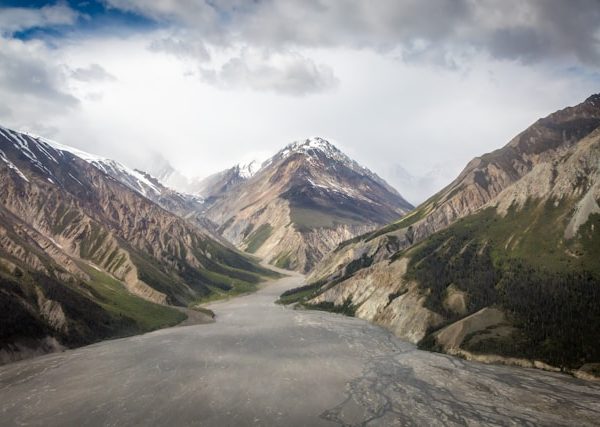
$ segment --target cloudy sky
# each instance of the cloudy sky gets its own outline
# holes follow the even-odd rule
[[[344,151],[395,184],[409,200],[417,203],[455,176],[470,158],[501,146],[536,119],[565,106],[579,103],[592,93],[600,92],[600,0],[200,0],[0,1],[0,124],[40,134],[79,148],[121,160],[129,165],[143,167],[161,156],[188,176],[203,176],[234,164],[270,155],[293,140],[318,135],[333,139]]]

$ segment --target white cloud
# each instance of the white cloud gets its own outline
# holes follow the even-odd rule
[[[476,56],[458,72],[421,63],[408,65],[393,56],[367,50],[343,49],[305,49],[297,53],[300,58],[310,58],[315,64],[326,63],[335,70],[338,83],[335,90],[315,93],[310,96],[281,96],[279,92],[250,90],[231,86],[224,90],[189,73],[196,70],[197,63],[147,50],[147,45],[161,34],[147,34],[124,39],[116,38],[85,39],[61,49],[60,61],[75,69],[97,64],[116,77],[107,90],[106,82],[94,81],[68,85],[79,100],[78,107],[52,117],[36,112],[18,112],[19,118],[58,129],[55,138],[87,150],[114,157],[136,166],[145,163],[147,153],[159,152],[187,175],[206,175],[248,158],[273,153],[292,140],[317,135],[334,138],[352,156],[384,177],[393,179],[389,171],[400,164],[418,178],[435,169],[444,177],[455,176],[470,158],[501,146],[536,119],[564,106],[580,102],[598,87],[598,76],[567,75],[559,70],[537,69],[519,63],[493,60],[483,55]],[[248,75],[226,77],[247,84]],[[426,195],[408,191],[415,200]],[[262,62],[250,58],[251,68]],[[225,64],[231,52],[219,59]],[[424,185],[422,192],[431,191]]]
[[[5,112],[4,116],[10,117],[11,121],[21,127],[31,127],[33,123],[41,123],[58,115],[65,114],[78,106],[79,100],[71,93],[68,83],[68,70],[57,60],[58,52],[52,52],[42,43],[38,41],[22,41],[0,37],[0,98],[10,114]]]
[[[242,49],[240,54],[227,58],[225,62],[213,68],[205,67],[200,67],[200,76],[207,82],[226,89],[250,89],[258,91],[270,91],[283,94],[299,96],[327,91],[336,87],[340,81],[334,76],[332,68],[327,65],[315,63],[312,59],[306,57],[296,52],[283,52],[275,53],[255,51],[250,49]]]
[[[386,50],[397,48],[410,48],[416,42],[424,42],[430,52],[421,54],[418,58],[435,58],[434,53],[443,57],[450,51],[468,51],[475,49],[501,59],[519,60],[524,62],[561,59],[575,60],[584,64],[600,65],[600,5],[597,0],[507,0],[500,2],[493,0],[380,0],[373,2],[354,0],[339,2],[316,0],[259,1],[227,0],[159,0],[150,2],[145,0],[106,0],[114,7],[143,14],[153,19],[188,28],[194,37],[223,46],[242,42],[258,47],[276,48],[303,47],[347,47]]]
[[[58,4],[45,6],[38,9],[34,8],[26,8],[16,7],[0,8],[0,33],[5,35],[32,28],[74,24],[79,16],[79,14],[67,5],[59,2]]]
[[[105,3],[111,7],[130,12],[138,13],[157,20],[170,21],[175,20],[189,24],[195,27],[203,28],[206,31],[216,31],[219,19],[219,10],[227,4],[234,3],[228,0],[213,2],[209,1],[169,0],[105,0]]]
[[[200,62],[205,62],[211,58],[209,51],[202,41],[194,39],[184,32],[181,36],[173,35],[164,36],[152,41],[149,46],[150,51],[159,52],[170,54],[182,59],[192,58]]]
[[[101,66],[97,64],[93,63],[86,67],[81,67],[74,69],[71,73],[72,78],[76,80],[84,82],[103,81],[114,81],[117,79],[107,71]]]
[[[140,12],[167,24],[160,29],[117,37],[99,33],[53,40],[53,48],[39,41],[0,40],[0,117],[5,125],[37,131],[83,149],[120,159],[134,166],[145,164],[149,153],[159,153],[188,175],[204,176],[252,157],[263,157],[293,140],[315,135],[335,138],[350,155],[391,181],[398,164],[410,171],[423,190],[407,189],[413,202],[426,197],[440,181],[456,175],[470,158],[499,147],[538,118],[558,109],[581,101],[600,87],[598,68],[598,10],[585,0],[575,0],[579,7],[566,8],[567,2],[497,2],[462,0],[409,1],[353,2],[324,2],[319,0],[250,2],[244,1],[108,0],[115,7]],[[33,24],[21,18],[19,28]],[[49,22],[59,22],[58,18],[44,18]]]

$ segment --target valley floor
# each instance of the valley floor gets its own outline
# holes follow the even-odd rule
[[[253,294],[213,304],[209,307],[216,313],[216,322],[208,325],[181,326],[32,359],[0,367],[0,425],[80,426],[113,425],[204,425],[213,426],[244,425],[528,425],[600,425],[600,385],[553,373],[512,367],[485,365],[418,350],[411,344],[399,340],[383,329],[359,319],[324,312],[293,310],[273,303],[283,291],[301,285],[304,277],[296,275],[271,282]]]

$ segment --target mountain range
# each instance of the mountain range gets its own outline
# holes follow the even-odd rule
[[[0,362],[176,324],[186,317],[184,307],[195,307],[203,301],[253,290],[261,280],[279,275],[259,262],[308,274],[308,285],[283,293],[279,302],[351,314],[377,323],[421,347],[478,360],[566,370],[582,369],[600,359],[597,332],[600,328],[600,234],[600,95],[593,95],[583,102],[538,120],[499,149],[471,160],[455,180],[415,208],[381,177],[354,161],[325,138],[314,137],[292,142],[264,162],[235,166],[202,179],[188,180],[166,163],[158,160],[149,173],[42,138],[0,127]],[[416,181],[400,170],[405,182]]]
[[[427,348],[478,360],[570,369],[600,360],[597,332],[600,328],[600,262],[600,206],[600,95],[593,95],[577,106],[566,108],[537,121],[502,148],[472,160],[452,183],[402,218],[379,229],[342,243],[314,268],[309,279],[310,285],[284,295],[283,301],[305,301],[306,305],[344,310],[387,327],[397,335]]]
[[[274,273],[264,268],[229,245],[214,239],[200,227],[167,209],[177,212],[197,203],[196,199],[167,189],[148,176],[110,160],[100,158],[39,137],[0,128],[0,303],[0,355],[3,361],[19,358],[32,353],[88,343],[99,339],[144,331],[179,322],[186,315],[165,305],[185,306],[212,296],[250,290],[265,277],[272,277]]]
[[[216,173],[204,178],[194,180],[188,185],[189,191],[204,198],[208,206],[214,204],[220,199],[227,196],[228,192],[236,186],[252,177],[260,167],[257,161],[246,164],[239,164],[227,169]]]
[[[307,272],[327,253],[342,241],[378,227],[404,214],[413,208],[397,191],[373,172],[361,166],[324,138],[315,137],[291,143],[262,163],[255,161],[245,164],[239,164],[201,179],[188,179],[179,188],[202,200],[202,208],[188,211],[187,218],[206,225],[207,230],[217,229],[217,233],[240,249],[254,254],[278,267]],[[162,177],[164,183],[170,182],[180,175],[166,160],[153,165],[153,169]]]
[[[194,194],[176,191],[144,171],[37,136],[0,127],[0,177],[2,181],[0,215],[0,290],[3,309],[0,342],[0,361],[13,360],[38,353],[89,343],[101,339],[141,332],[180,322],[186,315],[172,306],[189,306],[216,297],[252,290],[261,280],[278,275],[239,250],[249,252],[280,266],[304,271],[344,239],[375,228],[413,208],[399,194],[376,175],[351,160],[331,144],[319,138],[291,144],[263,164],[238,165],[207,178],[189,183]],[[180,175],[164,164],[161,177],[166,180]]]

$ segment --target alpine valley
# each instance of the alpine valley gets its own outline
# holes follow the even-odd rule
[[[384,0],[380,1],[272,0],[0,0],[0,427],[188,427],[331,427],[600,426],[600,0]]]
[[[146,172],[36,136],[0,127],[1,219],[0,273],[1,311],[0,361],[6,361],[177,324],[186,318],[185,310],[173,309],[253,290],[262,280],[280,275],[259,265],[253,254],[277,266],[305,272],[340,242],[382,225],[408,212],[413,207],[375,174],[357,164],[324,139],[316,138],[291,144],[261,165],[237,166],[204,179],[187,183],[192,194],[174,191]],[[173,170],[162,169],[161,177],[166,183]]]
[[[537,121],[502,148],[472,160],[452,183],[403,217],[377,230],[343,242],[326,256],[311,272],[309,285],[284,293],[281,299],[283,303],[300,302],[305,306],[349,313],[385,326],[395,334],[424,348],[476,360],[573,371],[579,376],[590,377],[599,373],[600,349],[597,333],[600,328],[600,125],[600,95],[593,95],[579,105],[563,109]]]
[[[0,127],[0,304],[0,356],[4,362],[42,353],[178,324],[201,303],[254,290],[261,281],[282,276],[280,268],[308,275],[308,284],[285,292],[278,302],[353,315],[380,324],[401,338],[428,349],[478,360],[573,371],[582,376],[594,377],[600,357],[596,333],[600,328],[600,264],[600,205],[600,95],[593,95],[583,102],[540,119],[500,149],[472,160],[453,182],[416,208],[373,172],[358,164],[325,138],[315,137],[290,143],[266,161],[235,166],[202,179],[189,180],[164,163],[154,171],[160,177],[36,136]],[[177,180],[179,191],[169,188]]]

